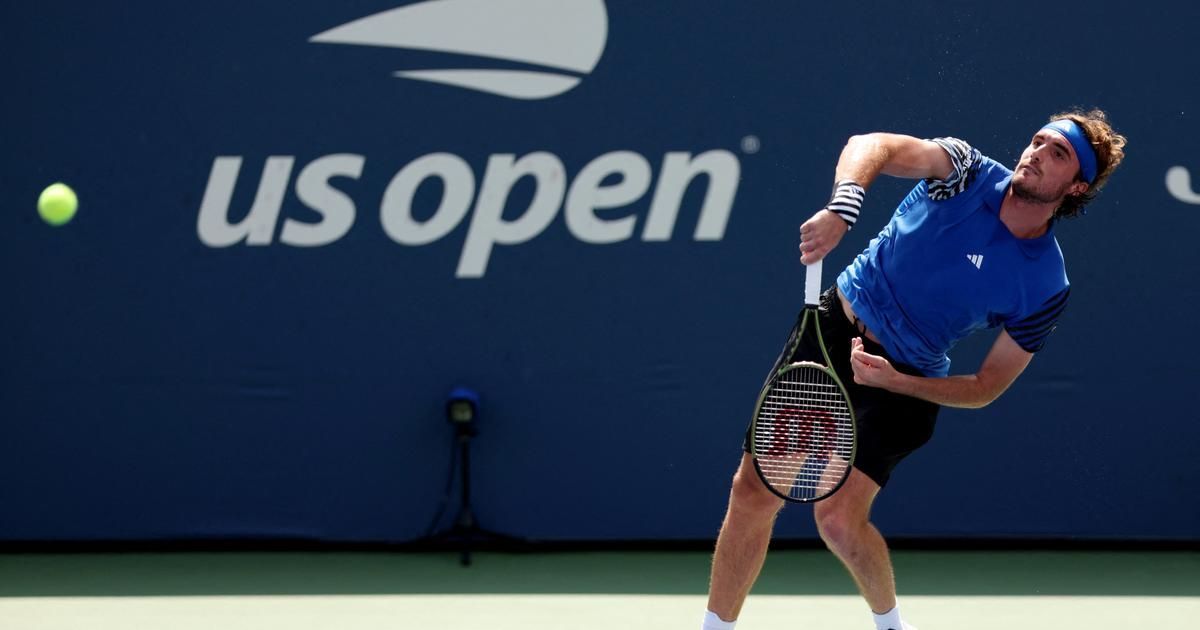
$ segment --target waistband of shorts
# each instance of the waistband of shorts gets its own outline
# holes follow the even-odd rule
[[[926,376],[923,372],[915,367],[899,361],[892,357],[882,345],[866,337],[845,314],[842,307],[842,302],[835,284],[821,293],[819,308],[823,323],[831,324],[831,327],[823,327],[822,331],[842,338],[844,342],[855,337],[862,337],[866,352],[886,358],[899,372],[914,376]],[[827,343],[831,343],[833,339],[826,339]]]

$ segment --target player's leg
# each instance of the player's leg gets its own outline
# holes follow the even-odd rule
[[[749,452],[749,432],[747,432],[743,456],[733,479],[727,512],[718,536],[712,564],[708,605],[709,614],[705,619],[705,628],[727,628],[739,615],[746,598],[762,568],[776,517],[785,502],[768,490],[759,477]],[[776,361],[766,377],[768,382],[785,363],[816,355],[820,350],[816,344],[801,339],[800,332],[802,318],[798,316]]]
[[[814,515],[820,535],[831,551],[842,561],[854,578],[861,592],[874,612],[883,613],[895,607],[895,582],[887,546],[880,533],[869,521],[870,507],[879,490],[878,484],[857,469],[853,469],[848,479],[841,489],[828,498],[814,505]]]
[[[897,618],[895,579],[886,542],[869,520],[873,501],[898,464],[930,440],[934,432],[939,406],[930,402],[854,383],[846,354],[831,351],[831,360],[849,391],[856,418],[857,444],[854,466],[845,485],[830,497],[814,505],[814,514],[821,537],[852,574],[861,592],[874,613],[892,613],[887,619]],[[921,375],[919,371],[888,357],[896,369],[906,374]],[[886,356],[886,349],[868,339],[863,342],[872,348],[869,352]],[[888,622],[881,627],[905,627],[902,623]],[[885,622],[877,617],[877,626]]]
[[[767,490],[757,475],[749,454],[744,454],[733,481],[727,513],[718,537],[713,560],[708,605],[708,609],[725,621],[736,621],[744,602],[763,565],[776,516],[783,505],[783,501]]]

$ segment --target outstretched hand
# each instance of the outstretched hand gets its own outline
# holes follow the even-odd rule
[[[846,222],[836,214],[823,208],[800,226],[801,242],[799,248],[801,252],[801,262],[806,265],[811,264],[823,259],[840,241],[849,228]]]
[[[854,376],[854,381],[859,384],[891,390],[892,386],[899,375],[898,371],[883,357],[867,353],[864,349],[864,345],[861,337],[856,337],[851,340],[851,365]]]

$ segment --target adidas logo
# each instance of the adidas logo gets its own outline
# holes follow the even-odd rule
[[[404,70],[392,73],[396,77],[454,86],[516,99],[543,99],[559,95],[575,87],[597,65],[606,45],[608,21],[604,0],[427,0],[360,18],[314,35],[308,42],[384,47],[442,52],[538,66],[534,69],[465,68]]]
[[[968,254],[967,258],[977,269],[981,269],[982,264],[984,256],[980,254]]]

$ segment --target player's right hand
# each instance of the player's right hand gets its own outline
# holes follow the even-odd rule
[[[840,241],[849,228],[846,222],[836,214],[826,209],[822,209],[801,225],[800,232],[801,242],[799,248],[801,252],[801,263],[808,265],[823,259]]]

